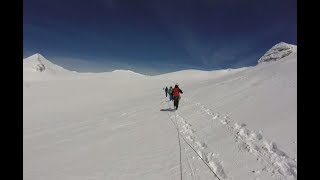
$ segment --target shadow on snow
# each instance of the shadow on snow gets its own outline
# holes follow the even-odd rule
[[[175,111],[175,109],[169,108],[165,109],[161,109],[160,111]]]

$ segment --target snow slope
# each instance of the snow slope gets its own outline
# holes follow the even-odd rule
[[[107,73],[75,73],[70,76],[70,72],[48,73],[51,79],[37,76],[46,76],[43,72],[31,71],[30,64],[24,67],[24,75],[33,72],[32,78],[24,79],[23,122],[24,139],[23,157],[24,179],[43,180],[126,179],[202,179],[296,179],[297,169],[297,103],[296,98],[297,74],[297,58],[295,53],[275,61],[260,63],[256,66],[239,69],[206,72],[189,70],[155,76],[145,76],[126,71],[119,71]],[[168,101],[162,89],[163,87],[173,85],[178,82],[183,92],[178,111],[172,111],[173,103]],[[58,72],[53,66],[43,63],[49,69]]]

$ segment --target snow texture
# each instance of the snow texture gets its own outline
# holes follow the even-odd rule
[[[297,179],[297,65],[296,46],[280,43],[269,50],[259,61],[257,66],[226,70],[210,71],[187,70],[154,76],[147,76],[127,70],[119,70],[103,73],[80,73],[69,71],[52,63],[41,55],[37,54],[23,60],[24,79],[23,87],[23,175],[25,180],[58,180],[147,179],[180,179],[181,174],[183,179],[216,179],[216,175],[221,179]],[[183,92],[178,111],[173,110],[173,102],[166,98],[162,87],[171,86],[178,82]]]

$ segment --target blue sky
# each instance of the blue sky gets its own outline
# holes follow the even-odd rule
[[[24,58],[38,52],[51,61],[70,70],[74,70],[82,72],[95,72],[110,71],[116,69],[129,69],[144,74],[152,75],[186,69],[214,70],[218,69],[235,68],[256,65],[259,58],[276,43],[285,42],[292,44],[297,44],[297,0],[177,0],[66,0],[23,0],[23,42]]]

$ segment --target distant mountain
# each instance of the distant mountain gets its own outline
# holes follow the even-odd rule
[[[258,60],[258,64],[271,61],[276,61],[281,59],[290,55],[296,54],[297,52],[297,47],[296,45],[292,45],[287,43],[282,42],[275,45],[269,50]]]

